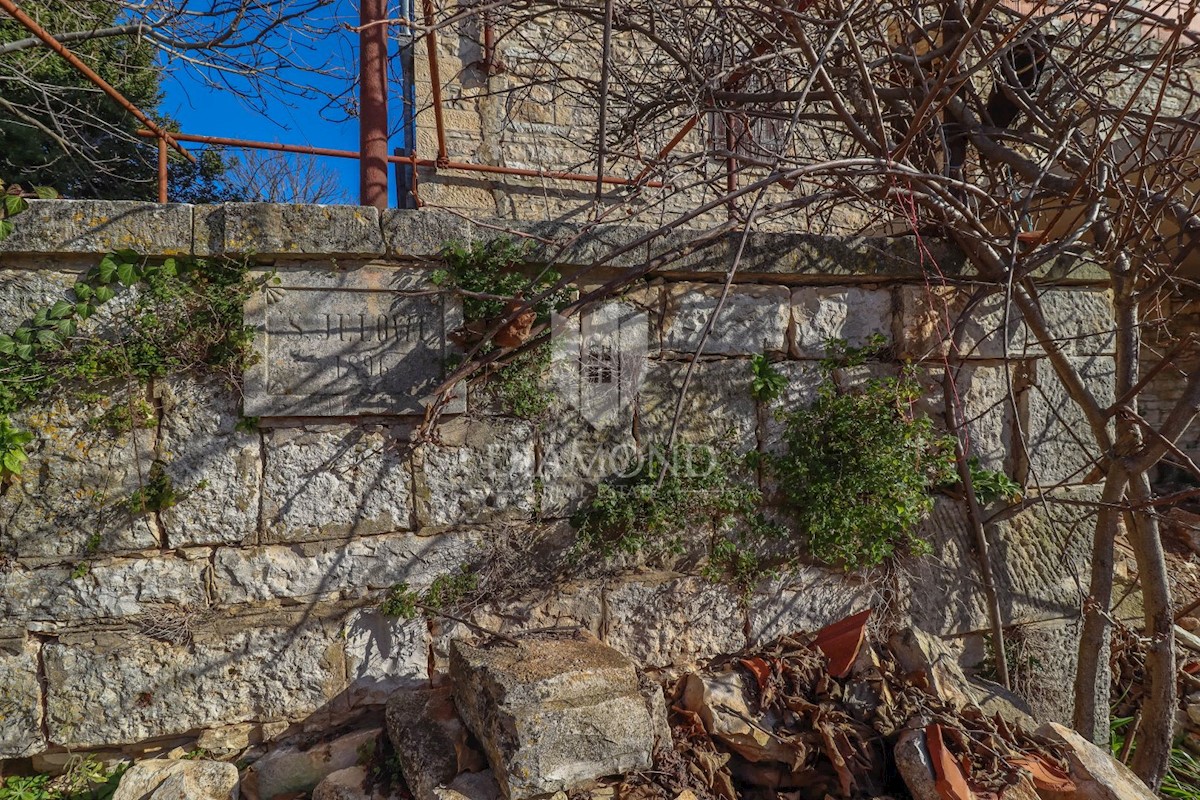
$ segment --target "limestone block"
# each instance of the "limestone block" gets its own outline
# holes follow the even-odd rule
[[[104,414],[116,401],[106,397],[94,403],[77,402],[60,396],[40,406],[11,415],[15,426],[35,433],[36,440],[25,448],[30,456],[22,476],[8,489],[0,515],[0,550],[16,554],[19,558],[79,561],[96,553],[157,547],[160,542],[150,514],[131,515],[129,500],[150,474],[154,455],[155,431],[142,428],[119,434],[89,423]]]
[[[1003,292],[994,292],[971,305],[971,291],[950,286],[900,286],[900,337],[898,344],[900,357],[918,359],[940,356],[951,352],[952,331],[962,328],[957,353],[962,358],[1001,358],[1007,356],[1039,355],[1044,352],[1015,304],[1006,310]],[[1045,289],[1038,298],[1050,330],[1067,353],[1080,355],[1111,352],[1114,340],[1114,325],[1110,294],[1105,290],[1074,288]]]
[[[843,339],[852,347],[863,347],[873,334],[881,334],[890,342],[892,338],[892,291],[885,289],[870,289],[855,287],[801,287],[791,293],[791,325],[789,338],[792,357],[801,358],[824,358],[829,339]]]
[[[410,529],[412,500],[410,462],[402,442],[394,438],[386,428],[339,428],[273,429],[263,436],[267,455],[263,482],[263,542],[299,541],[364,535]]]
[[[165,472],[179,489],[179,499],[174,506],[163,510],[160,517],[168,543],[173,547],[209,544],[234,544],[253,540],[257,531],[262,475],[261,441],[258,432],[237,430],[239,414],[235,388],[218,379],[196,380],[177,378],[162,382],[161,397],[163,416],[158,453]]]
[[[1012,476],[1017,459],[1014,450],[1018,413],[1026,388],[1023,368],[1019,364],[1006,367],[967,362],[950,365],[950,369],[955,378],[956,391],[952,400],[960,410],[967,427],[969,454],[978,458],[983,468],[1004,471]],[[950,430],[944,398],[944,368],[932,365],[917,372],[923,395],[917,400],[917,410],[933,419],[940,430]]]
[[[329,774],[317,785],[312,794],[312,800],[399,800],[400,794],[396,792],[383,794],[377,786],[369,791],[364,787],[375,784],[373,776],[369,775],[367,767],[356,765]]]
[[[101,255],[114,250],[129,249],[148,255],[186,255],[192,252],[192,206],[184,204],[159,204],[136,201],[94,200],[33,200],[26,211],[13,219],[15,232],[0,244],[0,253],[77,254]]]
[[[460,772],[482,769],[484,756],[468,742],[469,733],[459,717],[452,698],[450,685],[437,688],[395,692],[387,703],[386,712],[387,732],[400,764],[408,786],[416,800],[437,800],[436,790],[451,783]]]
[[[438,575],[454,571],[479,551],[483,534],[472,532],[447,532],[424,537],[406,533],[364,537],[339,542],[315,542],[247,548],[220,548],[215,555],[213,584],[218,603],[226,605],[272,600],[312,601],[361,596],[367,591],[387,588],[400,581],[415,587],[427,586]]]
[[[704,345],[703,354],[738,355],[756,355],[765,351],[782,353],[787,351],[787,333],[791,318],[789,292],[785,287],[734,285],[727,296],[719,317],[714,324]],[[663,350],[694,353],[701,340],[701,333],[716,309],[722,290],[720,285],[685,282],[670,284],[667,291],[666,313],[663,324]]]
[[[427,259],[436,258],[447,243],[455,241],[465,244],[469,243],[479,234],[470,220],[461,215],[443,209],[427,208],[420,209],[390,209],[382,211],[382,227],[388,253],[406,258]]]
[[[784,361],[775,363],[771,366],[786,378],[787,384],[780,396],[764,405],[761,410],[762,422],[760,433],[761,448],[764,452],[779,453],[785,450],[786,421],[784,415],[811,407],[817,398],[817,391],[823,379],[823,375],[817,365],[811,362]]]
[[[286,745],[272,750],[251,765],[243,778],[241,789],[248,800],[266,800],[293,793],[308,794],[330,775],[369,760],[382,733],[380,727],[351,732],[330,741],[320,742],[308,748]]]
[[[751,374],[748,359],[727,359],[696,364],[680,419],[677,441],[703,445],[727,446],[739,453],[756,448],[756,405],[750,394]],[[655,442],[666,443],[688,365],[680,361],[651,362],[639,396],[638,438],[644,445]]]
[[[543,516],[554,518],[567,517],[595,496],[596,486],[607,480],[638,473],[644,465],[645,454],[637,445],[632,435],[633,415],[631,409],[621,415],[626,421],[626,425],[613,429],[595,429],[577,417],[564,417],[561,424],[549,426],[540,433],[541,456],[538,475],[540,482],[538,509]]]
[[[507,799],[521,800],[568,789],[599,777],[649,768],[663,720],[652,715],[654,706],[643,697],[635,664],[614,650],[593,640],[524,640],[517,646],[477,648],[458,641],[452,646],[450,670],[454,683],[454,698],[460,714],[483,748]]]
[[[1072,400],[1047,359],[1038,359],[1033,372],[1033,385],[1029,394],[1029,417],[1026,426],[1026,447],[1028,455],[1029,482],[1034,485],[1049,486],[1062,482],[1078,483],[1087,478],[1100,454],[1082,411]],[[1115,363],[1111,356],[1098,355],[1090,357],[1076,357],[1069,360],[1102,408],[1111,405],[1115,398]]]
[[[797,568],[783,577],[766,582],[753,593],[749,601],[749,639],[752,644],[763,644],[783,635],[804,632],[811,633],[869,607],[881,605],[880,583],[862,574],[847,574],[814,566]]]
[[[746,645],[745,614],[736,591],[700,578],[662,573],[631,578],[608,590],[605,596],[607,612],[604,641],[646,668],[683,668],[706,660],[718,654],[735,652]]]
[[[1037,729],[1037,734],[1067,746],[1071,778],[1077,783],[1076,791],[1068,793],[1056,793],[1043,790],[1042,796],[1050,800],[1066,800],[1073,797],[1082,800],[1151,800],[1157,796],[1130,770],[1106,752],[1100,749],[1069,728],[1055,723],[1048,723]]]
[[[1099,500],[1097,486],[1061,490],[1063,499],[1072,503],[1055,503],[1058,493],[1047,494],[1045,501],[987,529],[1001,613],[1006,625],[1070,617],[1078,607],[1078,576],[1086,574],[1094,519],[1087,504]],[[940,496],[930,517],[922,524],[921,535],[932,544],[933,554],[905,561],[901,594],[909,599],[909,610],[914,626],[939,635],[959,635],[989,628],[988,616],[978,581],[978,562],[973,545],[973,534],[962,503]]]
[[[38,309],[47,307],[58,301],[69,298],[68,292],[78,277],[76,273],[41,268],[37,269],[0,269],[0,330],[9,333],[34,314]],[[38,267],[51,265],[38,263]],[[7,257],[6,263],[15,260]]]
[[[237,800],[238,768],[232,763],[195,759],[153,759],[135,763],[123,774],[112,800]]]
[[[416,470],[417,514],[421,524],[439,527],[530,515],[535,508],[534,475],[534,438],[532,424],[522,420],[468,421],[445,430],[444,444],[427,444],[420,447]]]
[[[348,682],[347,699],[353,706],[370,705],[381,705],[396,691],[427,684],[430,653],[430,632],[426,619],[419,617],[412,620],[390,619],[373,610],[361,610],[349,615],[344,630]]]
[[[65,636],[44,646],[49,739],[57,745],[81,748],[127,743],[244,721],[270,721],[304,717],[319,710],[335,710],[345,704],[339,695],[344,685],[345,673],[339,624],[319,622],[298,623],[281,621],[277,627],[255,628],[239,622],[226,633],[200,632],[190,646],[173,645],[130,633],[103,633]]]
[[[378,208],[356,206],[296,205],[260,203],[228,203],[217,206],[197,207],[195,223],[195,247],[197,256],[228,256],[249,255],[257,257],[310,256],[322,258],[383,255],[385,250]]]
[[[41,735],[42,716],[41,690],[38,677],[38,642],[28,641],[18,646],[15,652],[0,649],[0,706],[0,759],[28,757],[46,748],[46,744]]]
[[[11,621],[36,622],[42,630],[47,623],[69,625],[83,620],[131,616],[149,612],[159,605],[198,607],[205,605],[204,574],[206,562],[167,557],[147,559],[126,559],[104,560],[91,564],[85,574],[72,578],[73,567],[48,567],[32,570],[17,567],[0,574],[0,615]]]

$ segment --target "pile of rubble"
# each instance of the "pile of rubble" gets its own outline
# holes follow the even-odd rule
[[[322,765],[298,751],[287,765],[274,753],[251,767],[239,786],[244,797],[273,800],[311,795],[314,800],[388,800],[409,795],[388,781],[380,767],[398,767],[414,800],[829,800],[833,798],[914,798],[918,800],[1150,800],[1154,795],[1120,763],[1073,732],[1054,724],[1038,726],[1020,700],[994,685],[967,678],[937,640],[911,628],[882,641],[866,641],[867,611],[808,636],[792,635],[679,678],[667,690],[647,678],[631,660],[585,633],[506,638],[485,644],[452,643],[447,685],[396,693],[387,704],[385,750],[364,759],[363,746],[377,731],[358,732],[360,743],[324,745],[332,754]],[[217,791],[188,797],[230,797]],[[154,798],[159,794],[139,792],[129,797]]]

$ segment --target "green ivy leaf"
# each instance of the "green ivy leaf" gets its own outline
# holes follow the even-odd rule
[[[106,285],[102,285],[95,288],[95,300],[97,305],[107,302],[115,296],[115,290],[110,286]]]
[[[11,450],[4,453],[2,463],[5,470],[15,475],[20,475],[24,464],[28,457],[21,450]]]
[[[102,284],[111,284],[116,277],[117,271],[119,264],[111,253],[104,256],[101,260],[97,269],[98,277]]]
[[[121,259],[120,260],[127,263],[136,264],[141,260],[141,256],[136,251],[129,249],[122,249],[115,251],[115,255]]]
[[[60,196],[58,191],[52,187],[46,186],[37,186],[32,188],[38,199],[58,199]]]
[[[11,337],[6,335],[0,334],[0,354],[11,355],[14,353],[15,343]]]
[[[66,318],[59,321],[56,329],[59,335],[63,337],[69,337],[74,335],[76,331],[76,324],[74,320],[69,318]]]
[[[47,329],[37,330],[37,341],[39,345],[47,349],[54,349],[61,345],[61,341],[59,337],[53,330]]]
[[[13,195],[5,194],[3,198],[4,209],[7,216],[13,216],[22,212],[28,208],[28,203],[24,198],[17,195]]]
[[[74,285],[73,290],[75,295],[78,300],[85,301],[89,299],[93,296],[94,292],[91,286],[84,282],[80,281]]]
[[[136,265],[127,261],[121,263],[117,266],[116,273],[118,279],[123,286],[130,286],[140,278]]]
[[[1,241],[7,238],[14,232],[15,228],[11,222],[5,219],[0,219],[0,241]]]
[[[24,325],[16,329],[12,335],[16,341],[22,344],[29,344],[32,340],[32,330]]]
[[[49,310],[45,308],[41,308],[34,314],[32,322],[35,327],[42,327],[47,323]]]
[[[93,314],[93,306],[87,302],[81,302],[76,304],[75,309],[75,314],[79,317],[84,320],[88,319]]]
[[[62,320],[68,317],[73,313],[74,305],[65,301],[57,301],[50,309],[48,313],[49,318],[55,320]]]
[[[163,275],[169,278],[177,277],[178,273],[178,265],[176,259],[172,258],[166,258],[161,266],[161,271]]]
[[[14,349],[15,355],[26,362],[32,360],[33,354],[33,344],[17,344]]]

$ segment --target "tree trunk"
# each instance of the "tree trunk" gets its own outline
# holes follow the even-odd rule
[[[1092,742],[1106,747],[1109,735],[1109,712],[1110,676],[1103,666],[1107,664],[1111,632],[1109,619],[1113,590],[1114,542],[1119,529],[1121,510],[1119,506],[1126,486],[1126,477],[1123,469],[1114,461],[1109,467],[1098,513],[1091,556],[1091,570],[1088,596],[1085,603],[1083,625],[1079,645],[1074,690],[1073,727]]]

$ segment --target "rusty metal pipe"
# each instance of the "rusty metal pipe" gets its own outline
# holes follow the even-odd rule
[[[196,158],[179,144],[168,132],[163,129],[82,61],[71,51],[20,9],[12,0],[0,0],[0,7],[72,66],[153,132],[156,137],[163,138],[190,161],[196,164]]]
[[[166,140],[162,137],[158,137],[157,141],[158,145],[157,149],[158,161],[157,169],[158,203],[168,203],[168,153]]]
[[[437,161],[442,165],[449,161],[447,148],[442,104],[443,104],[440,74],[437,52],[437,40],[435,28],[435,17],[433,0],[422,0],[423,13],[426,30],[425,34],[430,75],[432,98],[438,149]]]
[[[416,166],[550,179],[593,183],[597,180],[596,176],[587,174],[486,165],[450,161],[442,162],[410,156],[387,155],[388,163],[408,163]],[[360,158],[360,154],[354,151],[308,146],[295,145],[220,137],[179,133],[175,135],[179,141],[238,148],[270,150],[308,155],[355,159]],[[643,186],[647,188],[663,188],[667,185],[659,181],[642,183],[635,180],[602,175],[601,179],[605,184],[624,186]],[[156,136],[152,131],[142,130],[137,134],[150,138]]]
[[[388,207],[388,151],[387,26],[380,23],[387,18],[386,0],[360,0],[360,79],[359,83],[360,101],[359,131],[360,137],[360,205],[381,208]]]

